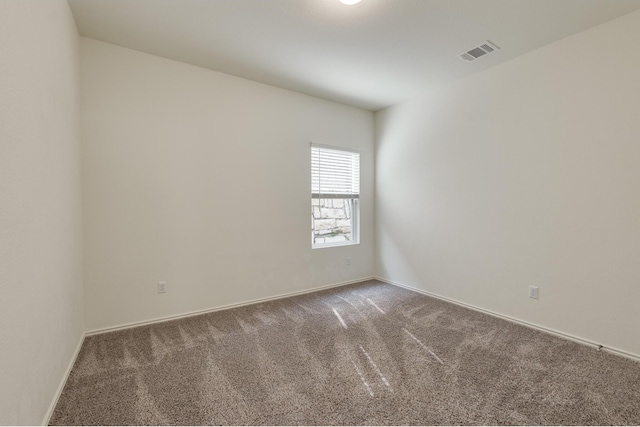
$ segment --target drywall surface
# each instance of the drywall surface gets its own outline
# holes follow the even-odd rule
[[[81,74],[85,275],[85,310],[88,331],[232,304],[372,276],[374,271],[373,208],[373,113],[81,37]],[[310,147],[311,142],[354,148],[361,152],[361,244],[311,250]],[[167,281],[167,294],[157,294],[157,283]]]
[[[380,277],[618,349],[640,355],[640,273],[638,257],[640,250],[640,51],[636,45],[640,37],[640,12],[635,12],[540,49],[438,91],[381,111],[376,116],[376,197],[377,269]],[[539,286],[539,300],[528,298],[528,286]]]
[[[83,329],[82,292],[80,151],[78,101],[78,34],[66,1],[30,1],[4,0],[0,3],[0,382],[0,425],[41,424],[79,344]]]

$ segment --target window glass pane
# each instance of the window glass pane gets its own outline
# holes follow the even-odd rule
[[[346,243],[355,242],[354,223],[353,219],[354,215],[354,208],[357,203],[355,199],[324,199],[312,198],[312,221],[313,245]]]

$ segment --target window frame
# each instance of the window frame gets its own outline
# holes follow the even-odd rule
[[[311,162],[313,162],[313,148],[324,149],[347,153],[356,154],[358,162],[357,181],[358,190],[357,194],[335,194],[327,193],[327,194],[317,193],[313,193],[313,186],[314,172],[312,163],[310,176],[311,180],[311,210],[311,243],[312,249],[317,249],[356,245],[360,244],[360,183],[361,179],[360,166],[360,160],[361,154],[359,150],[343,147],[315,143],[310,142],[310,150]],[[321,244],[314,243],[315,239],[315,235],[313,227],[314,223],[313,208],[313,202],[314,198],[320,200],[327,199],[351,200],[351,240],[339,242],[319,243]],[[318,194],[318,198],[314,195]]]

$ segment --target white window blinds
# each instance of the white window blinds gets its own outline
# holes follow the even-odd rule
[[[359,198],[360,157],[359,153],[321,146],[311,144],[312,195],[313,198]]]

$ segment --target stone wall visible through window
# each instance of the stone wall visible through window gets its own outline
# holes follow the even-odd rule
[[[348,242],[353,240],[352,216],[353,216],[354,199],[320,199],[314,198],[312,201],[312,220],[313,244],[322,244]]]

